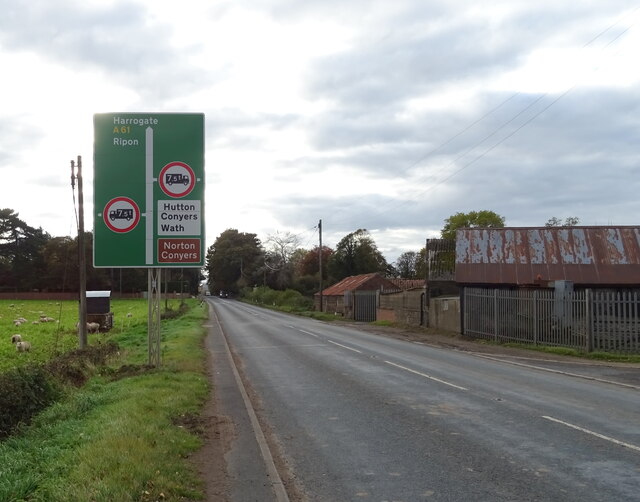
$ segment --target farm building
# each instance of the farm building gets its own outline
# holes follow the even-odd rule
[[[585,350],[640,351],[640,227],[604,227],[595,227],[462,229],[457,231],[456,244],[455,279],[461,289],[461,333],[501,341],[567,346]]]
[[[380,294],[376,319],[402,323],[413,325],[422,325],[425,321],[425,307],[426,303],[425,298],[425,280],[389,279],[396,287],[397,291],[388,291]]]
[[[320,293],[315,293],[314,300],[316,310],[335,314],[359,321],[374,321],[376,317],[377,295],[384,291],[397,291],[398,289],[394,283],[377,273],[372,273],[348,277],[322,291],[322,309],[320,309]]]
[[[458,231],[456,241],[456,256],[455,279],[460,284],[487,284],[524,286],[559,280],[570,281],[577,287],[636,287],[640,285],[640,227],[586,227],[552,228],[534,228],[466,229]]]

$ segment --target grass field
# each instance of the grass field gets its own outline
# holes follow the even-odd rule
[[[184,315],[162,321],[162,365],[160,369],[147,369],[147,300],[114,300],[112,304],[114,327],[110,333],[89,334],[89,345],[114,341],[120,346],[119,356],[105,369],[98,372],[81,388],[68,388],[62,399],[38,415],[33,422],[0,444],[0,501],[105,501],[200,500],[203,496],[201,481],[186,457],[201,445],[201,439],[182,426],[197,416],[209,392],[208,382],[204,372],[203,323],[208,311],[195,300],[187,300],[189,309]],[[0,368],[10,368],[18,365],[47,360],[54,353],[77,348],[77,302],[25,302],[0,302],[0,327],[7,332],[0,346]],[[17,353],[10,340],[11,333],[19,333],[34,344],[31,353]],[[42,313],[57,320],[49,323],[31,324]],[[30,322],[17,328],[13,326],[13,319],[25,317]],[[177,310],[177,301],[170,306]]]
[[[29,300],[25,301],[16,301],[0,300],[0,372],[27,362],[43,362],[58,354],[77,348],[79,343],[76,325],[78,321],[78,301],[57,302]],[[114,315],[114,327],[110,333],[89,334],[89,344],[107,340],[143,324],[146,331],[147,315],[147,301],[143,299],[135,300],[111,300],[111,310]],[[31,351],[24,353],[17,353],[16,348],[11,342],[12,334],[20,334],[23,340],[31,342]],[[21,318],[26,319],[25,323],[15,327],[15,321]],[[51,322],[41,322],[41,316],[52,318]],[[131,312],[131,317],[126,316]]]

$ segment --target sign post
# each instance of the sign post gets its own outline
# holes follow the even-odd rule
[[[151,269],[178,267],[200,268],[204,266],[205,253],[204,194],[205,181],[204,164],[204,115],[193,113],[105,113],[94,115],[94,235],[93,260],[95,268],[149,268],[150,331],[153,326],[158,326],[157,340],[153,340],[154,347],[159,339],[159,272]],[[151,361],[152,338],[150,333],[150,364],[159,365],[159,350],[153,349],[155,361]]]

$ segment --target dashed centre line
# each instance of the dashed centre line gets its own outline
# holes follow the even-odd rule
[[[358,350],[341,344],[330,340],[326,340],[327,342],[335,345],[346,349],[357,353],[362,354],[362,352]]]
[[[319,337],[318,335],[301,329],[290,326],[292,328],[297,329],[301,332],[307,334],[316,338],[320,338]]]
[[[397,364],[389,361],[383,361],[388,364],[423,377],[443,384],[455,388],[459,390],[467,391],[468,389],[464,387],[446,381],[432,376]],[[354,352],[359,354],[363,354],[360,350],[329,340],[325,340],[326,342]],[[319,335],[297,328],[301,332],[307,334],[316,338],[320,338]]]
[[[409,372],[423,377],[452,387],[460,390],[467,391],[468,389],[464,387],[440,379],[432,376],[400,365],[389,361],[384,362],[388,364],[404,370]]]

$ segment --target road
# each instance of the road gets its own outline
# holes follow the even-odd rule
[[[576,369],[568,374],[560,367],[545,369],[524,361],[509,361],[389,338],[350,328],[274,312],[227,299],[211,299],[213,335],[230,347],[271,448],[271,454],[287,482],[290,500],[329,501],[640,501],[640,386],[632,384],[639,369],[628,369],[629,379],[601,379],[592,367],[582,379]],[[242,491],[245,474],[230,465],[231,477],[235,479],[234,500],[270,500],[271,492],[266,488],[254,496]],[[237,467],[242,454],[249,456],[246,446],[237,446],[228,456]],[[258,463],[251,477],[260,478]],[[233,421],[245,420],[235,411]],[[253,463],[260,448],[253,447]]]

